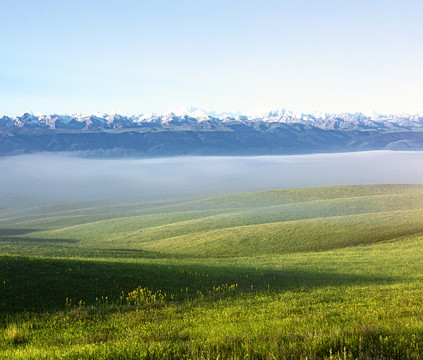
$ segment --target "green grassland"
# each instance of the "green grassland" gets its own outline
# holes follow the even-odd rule
[[[0,209],[0,359],[318,359],[422,359],[423,352],[423,185],[367,185],[280,190],[195,199],[140,200],[66,203]]]

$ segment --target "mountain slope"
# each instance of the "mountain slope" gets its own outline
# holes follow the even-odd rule
[[[222,114],[210,113],[194,108],[184,108],[161,114],[146,114],[135,116],[98,113],[94,114],[54,115],[31,114],[26,113],[18,117],[0,117],[0,155],[9,155],[44,151],[63,152],[81,152],[86,155],[101,156],[151,156],[196,155],[271,155],[374,150],[423,150],[423,116],[418,114],[414,115],[382,115],[366,116],[360,113],[352,114],[299,114],[284,110],[272,111],[260,116],[247,116],[240,114]]]
[[[157,126],[165,127],[169,126],[198,125],[202,127],[214,128],[216,126],[225,126],[229,124],[245,124],[249,126],[272,124],[297,124],[308,125],[328,130],[364,130],[369,129],[390,131],[397,130],[404,130],[423,129],[423,114],[391,114],[387,115],[379,114],[366,115],[361,113],[342,113],[338,114],[322,113],[313,113],[309,114],[289,111],[285,109],[273,110],[261,115],[249,116],[239,113],[223,113],[209,112],[193,107],[184,107],[157,114],[153,113],[136,115],[96,113],[92,114],[80,114],[66,115],[52,114],[52,115],[25,113],[21,116],[8,117],[4,116],[0,118],[0,127],[39,128],[83,130],[96,130],[133,128]]]

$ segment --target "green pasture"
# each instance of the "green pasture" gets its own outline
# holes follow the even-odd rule
[[[131,200],[54,204],[0,209],[0,359],[341,359],[421,359],[423,353],[423,185],[367,185],[280,190],[195,199]]]

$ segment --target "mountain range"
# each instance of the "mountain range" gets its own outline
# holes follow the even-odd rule
[[[348,129],[407,130],[423,128],[423,114],[413,114],[387,115],[375,113],[368,115],[361,113],[341,113],[337,114],[325,113],[302,113],[281,109],[270,111],[261,115],[253,116],[248,116],[241,113],[223,113],[209,112],[193,107],[185,107],[158,114],[152,113],[129,116],[121,113],[108,114],[104,113],[63,115],[55,114],[48,115],[37,113],[25,113],[21,116],[10,117],[6,116],[0,117],[0,127],[16,127],[84,130],[97,130],[131,128],[136,128],[154,125],[158,126],[177,125],[222,125],[234,123],[247,124],[260,122],[268,123],[300,124],[313,126],[323,129]]]
[[[300,113],[282,109],[271,111],[259,116],[249,116],[239,113],[223,113],[209,112],[193,107],[187,107],[158,114],[153,113],[129,116],[121,113],[108,114],[102,113],[69,115],[26,113],[21,116],[0,116],[0,155],[9,155],[23,153],[45,151],[75,151],[94,156],[160,156],[183,155],[236,155],[299,154],[319,152],[334,152],[387,149],[398,150],[423,150],[423,114],[407,114],[395,115],[352,113],[331,114],[327,113]]]

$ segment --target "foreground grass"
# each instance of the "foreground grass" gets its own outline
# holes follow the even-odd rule
[[[62,356],[69,358],[93,357],[106,359],[121,358],[233,358],[303,358],[307,357],[329,358],[331,353],[341,358],[420,358],[422,329],[420,300],[422,293],[416,285],[387,287],[340,287],[277,293],[263,293],[245,294],[213,301],[189,301],[182,304],[141,304],[131,307],[89,307],[81,306],[46,317],[32,317],[15,325],[8,325],[5,331],[5,340],[8,344],[3,349],[3,356],[13,358],[21,357],[48,358]]]
[[[104,208],[74,206],[38,209],[36,215],[27,209],[17,209],[14,214],[5,212],[0,220],[0,249],[0,357],[7,359],[91,358],[96,359],[230,358],[237,359],[423,359],[423,241],[422,230],[423,188],[416,186],[372,186],[311,189],[252,194],[178,203]]]

